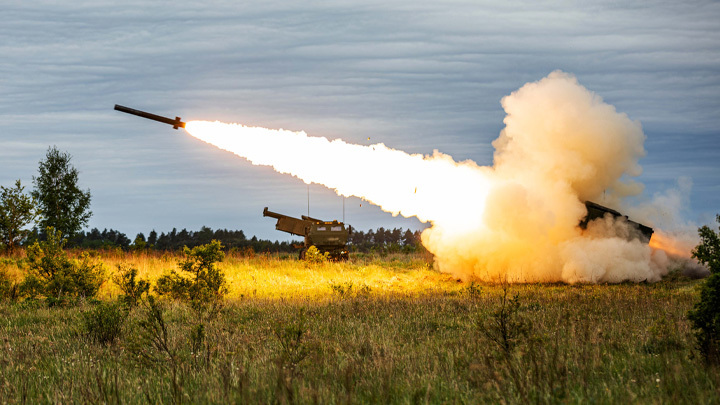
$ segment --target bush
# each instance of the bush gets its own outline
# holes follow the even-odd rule
[[[120,288],[123,293],[118,299],[130,308],[137,306],[141,299],[143,294],[147,294],[149,291],[150,285],[148,281],[143,279],[138,280],[137,277],[138,269],[129,266],[121,265],[117,265],[118,273],[114,275],[112,279],[115,284]]]
[[[222,298],[226,291],[226,283],[224,273],[216,267],[216,263],[223,259],[222,244],[214,239],[211,243],[190,249],[185,246],[184,251],[186,259],[179,262],[180,269],[188,276],[173,271],[159,278],[155,289],[158,294],[171,296],[176,299],[187,300],[194,304],[208,303]]]
[[[693,325],[699,350],[707,362],[716,364],[720,363],[720,273],[715,273],[706,279],[701,288],[700,299],[688,314],[688,318]]]
[[[314,245],[309,247],[306,251],[304,255],[304,260],[310,263],[323,263],[329,261],[329,252],[322,252]]]
[[[702,241],[695,248],[692,253],[692,257],[698,259],[699,262],[704,264],[707,266],[711,273],[720,273],[720,234],[714,231],[708,226],[703,226],[697,230]],[[720,215],[716,215],[716,221],[720,224]]]
[[[481,331],[488,339],[496,344],[506,355],[510,355],[522,338],[527,337],[530,331],[530,323],[520,312],[521,306],[519,294],[515,294],[511,299],[509,296],[509,288],[506,282],[503,285],[503,294],[500,299],[500,307],[491,313],[489,317],[482,320],[480,324]]]
[[[120,336],[123,326],[128,314],[120,302],[107,303],[101,302],[91,310],[82,313],[83,328],[86,334],[92,341],[102,344],[111,344]]]
[[[18,298],[19,292],[18,284],[16,282],[12,281],[10,277],[4,269],[0,269],[0,300],[8,299],[14,301]]]
[[[693,251],[693,257],[703,264],[707,265],[711,272],[710,276],[701,287],[700,300],[688,314],[688,318],[693,325],[699,349],[708,363],[720,363],[720,235],[705,225],[698,229],[702,241]],[[716,219],[720,224],[720,214]]]
[[[101,264],[92,264],[88,253],[83,253],[80,260],[70,259],[63,249],[66,241],[62,237],[60,232],[50,227],[47,230],[47,240],[41,243],[36,242],[27,249],[28,273],[20,288],[25,294],[33,297],[37,295],[44,295],[50,303],[61,302],[68,298],[89,297],[94,297],[97,293],[104,277]]]

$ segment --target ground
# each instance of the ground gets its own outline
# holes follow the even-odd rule
[[[100,305],[92,300],[81,300],[80,304],[49,308],[42,299],[0,302],[0,399],[1,403],[100,403],[498,403],[588,403],[717,403],[720,396],[720,370],[705,365],[695,349],[695,340],[685,315],[698,297],[698,281],[675,276],[654,284],[584,285],[544,284],[504,285],[461,283],[432,269],[427,258],[416,256],[354,256],[349,263],[303,263],[291,257],[229,255],[221,264],[230,288],[220,307],[195,309],[181,302],[159,300],[162,328],[155,328],[148,301],[131,310],[115,342],[100,344],[90,337],[82,316]],[[152,281],[177,264],[176,254],[94,253],[110,276],[119,264],[130,264]],[[0,259],[6,273],[17,278],[22,272],[22,255]],[[99,299],[105,303],[115,301],[120,290],[109,281],[102,286]]]

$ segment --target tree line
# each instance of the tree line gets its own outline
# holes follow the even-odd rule
[[[119,248],[125,250],[151,250],[174,251],[187,247],[191,248],[207,244],[214,240],[220,241],[224,247],[231,249],[251,249],[255,252],[293,252],[297,250],[293,245],[301,244],[301,241],[275,241],[260,239],[254,236],[248,239],[243,230],[213,229],[204,225],[199,231],[173,228],[170,232],[162,232],[158,234],[154,229],[147,234],[138,233],[132,241],[125,233],[111,229],[100,230],[95,228],[87,232],[82,231],[69,240],[70,245],[87,249],[106,249]],[[402,228],[386,229],[382,227],[366,232],[353,230],[347,242],[353,252],[413,252],[420,247],[420,231],[403,230]]]
[[[125,250],[141,250],[150,249],[168,251],[179,250],[186,246],[190,248],[207,244],[214,240],[218,240],[229,249],[251,249],[255,252],[293,252],[301,241],[285,242],[265,240],[254,237],[248,239],[242,230],[213,229],[204,226],[198,231],[174,229],[158,234],[154,229],[147,234],[139,233],[132,240],[123,232],[111,229],[82,231],[92,215],[90,208],[91,197],[90,190],[81,190],[78,186],[78,171],[71,163],[72,156],[54,146],[49,148],[44,159],[39,162],[38,176],[33,176],[34,189],[27,194],[19,179],[13,187],[0,186],[0,246],[11,251],[20,246],[46,240],[49,232],[60,232],[61,237],[67,240],[68,246],[86,249],[100,249],[119,248]],[[357,252],[413,252],[420,248],[420,231],[404,230],[400,228],[386,229],[382,227],[366,232],[354,230],[349,237],[348,244],[351,250]]]

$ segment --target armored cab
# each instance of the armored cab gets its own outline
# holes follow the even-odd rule
[[[580,223],[579,225],[581,229],[586,229],[588,223],[595,219],[602,218],[606,215],[611,215],[614,219],[623,218],[629,225],[637,230],[642,240],[648,244],[654,232],[652,228],[642,224],[632,221],[626,216],[617,211],[593,202],[587,201],[585,203],[587,214]]]
[[[327,252],[332,260],[347,260],[349,256],[347,247],[347,243],[350,232],[350,226],[346,227],[344,223],[336,220],[332,221],[325,221],[303,215],[300,219],[269,211],[266,206],[263,211],[263,216],[277,219],[276,229],[282,231],[295,235],[304,237],[304,243],[300,247],[299,258],[304,259],[306,250],[311,246],[315,246],[320,252]]]

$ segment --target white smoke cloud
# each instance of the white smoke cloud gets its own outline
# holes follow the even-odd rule
[[[605,205],[616,206],[626,197],[639,194],[643,186],[630,179],[642,173],[638,161],[645,154],[643,143],[645,138],[640,125],[579,84],[574,76],[557,70],[541,81],[527,84],[501,101],[506,112],[505,127],[493,145],[496,149],[493,176],[493,188],[486,203],[485,222],[488,226],[483,232],[471,232],[461,235],[446,231],[437,223],[423,234],[423,242],[435,255],[440,269],[464,279],[496,280],[501,278],[526,282],[547,281],[584,282],[657,281],[666,271],[667,258],[637,239],[629,239],[627,224],[609,219],[596,221],[583,233],[577,226],[585,214],[584,201],[601,201]],[[462,238],[467,248],[458,249],[456,242]]]

